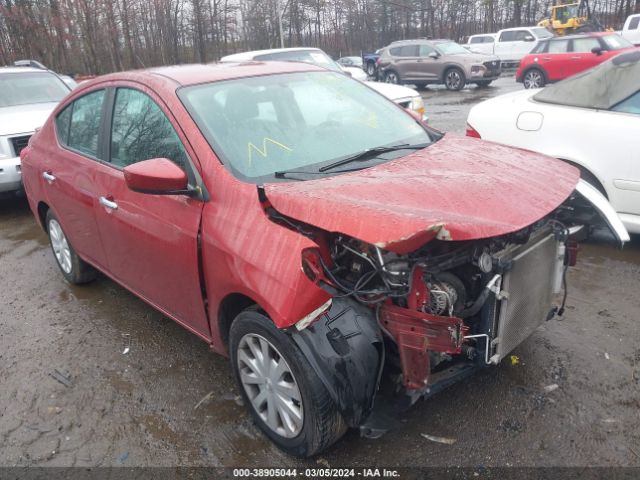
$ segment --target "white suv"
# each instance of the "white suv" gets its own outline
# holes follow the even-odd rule
[[[51,112],[62,98],[66,96],[70,89],[55,73],[38,68],[26,67],[0,67],[0,194],[21,190],[22,184],[20,160],[19,156],[20,152],[27,144],[35,129],[43,125]]]

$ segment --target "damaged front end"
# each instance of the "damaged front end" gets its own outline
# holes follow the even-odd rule
[[[409,237],[382,245],[367,243],[341,233],[330,233],[282,215],[272,207],[266,209],[272,220],[311,238],[319,246],[303,251],[302,270],[309,279],[332,295],[331,301],[300,321],[290,333],[322,380],[351,427],[361,426],[370,413],[384,366],[398,380],[398,384],[411,403],[421,397],[435,393],[479,367],[497,364],[544,322],[563,313],[567,290],[566,271],[576,262],[577,243],[571,236],[578,229],[570,224],[579,188],[565,203],[537,222],[517,231],[493,237],[458,241],[449,235],[445,224],[439,224]]]

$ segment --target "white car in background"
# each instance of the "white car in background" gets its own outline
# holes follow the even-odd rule
[[[22,185],[21,166],[19,154],[22,149],[27,146],[29,139],[36,129],[42,126],[59,101],[69,93],[70,89],[58,75],[45,69],[29,67],[0,67],[0,194],[5,194],[21,190]]]
[[[636,46],[640,46],[640,14],[633,14],[628,17],[625,22],[622,31],[619,33],[630,42]]]
[[[640,234],[640,149],[637,144],[640,130],[640,50],[621,54],[594,68],[542,89],[517,91],[481,103],[472,108],[468,117],[467,135],[546,154],[577,166],[581,171],[583,179],[605,194],[629,232]]]
[[[220,61],[225,62],[268,61],[297,61],[314,64],[330,70],[347,73],[353,78],[362,82],[396,103],[419,114],[423,121],[427,121],[423,99],[417,91],[404,86],[368,81],[366,73],[360,68],[343,66],[332,59],[321,49],[305,47],[293,48],[274,49],[243,52],[223,57]]]

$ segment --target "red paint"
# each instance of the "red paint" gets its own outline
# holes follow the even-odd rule
[[[447,134],[442,140],[423,150],[376,167],[332,177],[309,181],[265,185],[265,190],[273,206],[281,213],[331,232],[341,232],[368,243],[392,250],[419,235],[434,231],[442,239],[468,240],[492,237],[520,230],[547,215],[568,198],[579,180],[579,171],[570,165],[532,152]]]
[[[225,352],[218,321],[221,302],[231,294],[243,294],[261,306],[278,327],[289,327],[328,300],[329,294],[314,284],[302,270],[302,252],[316,247],[325,256],[327,247],[273,222],[266,214],[255,186],[237,180],[224,168],[175,94],[181,85],[284,72],[322,70],[318,67],[295,62],[238,64],[173,67],[108,75],[83,84],[71,93],[32,140],[23,160],[23,178],[30,206],[37,217],[40,202],[53,209],[75,250],[81,257],[196,334],[210,342],[216,351]],[[552,211],[571,193],[579,177],[577,169],[536,154],[450,135],[425,150],[372,169],[321,180],[266,185],[267,200],[282,213],[329,231],[338,231],[370,243],[381,243],[397,251],[411,251],[437,235],[461,240],[493,236],[520,229]],[[138,89],[150,96],[170,120],[211,197],[205,202],[182,195],[165,196],[142,194],[129,189],[122,170],[63,148],[57,141],[53,118],[71,102],[91,90],[123,86]],[[404,310],[402,314],[387,306],[384,313],[409,350],[414,342],[445,351],[458,348],[444,336],[444,328],[460,326],[457,319],[443,320]],[[425,334],[413,340],[404,326],[414,324]],[[105,208],[98,201],[103,196],[118,204],[116,211]],[[147,166],[139,164],[128,173],[148,175]],[[404,362],[415,363],[420,354],[407,350]],[[46,170],[57,178],[50,184],[41,177]],[[201,294],[205,288],[207,308]]]
[[[589,52],[575,52],[571,50],[561,53],[539,53],[526,55],[521,61],[519,68],[516,74],[516,81],[521,82],[526,71],[533,67],[540,69],[544,73],[546,82],[556,82],[586,70],[592,68],[629,49],[609,50],[606,44],[601,40],[602,51],[600,55]],[[572,44],[572,38],[598,38],[618,34],[607,32],[592,32],[569,37],[565,39]]]
[[[380,318],[384,326],[395,338],[398,348],[403,375],[403,385],[410,390],[418,390],[427,386],[430,374],[430,368],[429,351],[453,354],[460,354],[463,336],[467,334],[469,328],[464,325],[462,319],[453,317],[442,317],[401,308],[386,303],[380,310]]]
[[[188,179],[186,173],[171,160],[161,158],[142,161],[123,168],[125,181],[128,187],[135,191],[159,192],[185,190],[187,186]]]

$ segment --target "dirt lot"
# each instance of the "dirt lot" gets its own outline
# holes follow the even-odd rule
[[[353,431],[323,456],[307,462],[290,458],[273,447],[255,428],[239,402],[227,360],[211,353],[206,344],[104,277],[81,289],[63,282],[43,231],[36,225],[24,199],[0,201],[0,465],[104,466],[109,465],[140,466],[281,466],[285,465],[360,466],[589,466],[640,465],[640,331],[638,327],[640,263],[640,238],[620,251],[603,238],[582,247],[578,265],[570,275],[569,307],[564,319],[548,322],[515,351],[520,363],[505,362],[412,407],[398,427],[379,440],[362,439]],[[459,131],[464,129],[467,103],[431,89],[424,94],[431,106],[432,124]],[[453,445],[434,443],[422,437],[421,433],[457,439]],[[465,91],[463,95],[473,98],[488,92]],[[545,387],[556,384],[558,389],[546,392]]]

